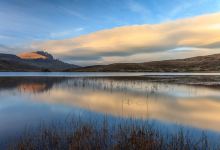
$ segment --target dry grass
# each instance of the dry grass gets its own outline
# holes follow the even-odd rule
[[[210,144],[207,137],[202,132],[201,137],[196,140],[190,137],[188,133],[184,133],[183,129],[178,132],[174,133],[169,133],[163,134],[160,130],[156,129],[150,124],[148,122],[142,123],[138,123],[134,121],[119,123],[114,123],[110,125],[108,119],[105,119],[98,123],[91,122],[87,121],[83,121],[79,119],[68,121],[63,125],[62,123],[54,123],[51,125],[41,125],[38,129],[34,130],[27,130],[17,141],[12,144],[9,144],[8,149],[13,150],[200,150],[219,149],[220,147],[215,146]]]

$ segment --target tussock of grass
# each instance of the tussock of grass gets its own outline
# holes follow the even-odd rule
[[[110,125],[108,119],[105,118],[101,123],[88,122],[78,119],[66,122],[64,126],[59,123],[53,123],[51,126],[43,125],[38,129],[33,132],[29,131],[22,135],[18,141],[12,144],[9,144],[9,149],[12,150],[198,150],[219,149],[220,147],[215,146],[210,144],[205,134],[201,134],[201,137],[196,140],[191,138],[189,135],[182,130],[176,133],[170,133],[164,134],[159,130],[154,128],[153,126],[146,122],[144,123],[136,123],[135,121],[120,123],[114,123]]]

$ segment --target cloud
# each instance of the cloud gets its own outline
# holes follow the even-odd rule
[[[145,21],[149,15],[150,11],[148,11],[148,9],[136,1],[132,0],[129,0],[128,2],[128,6],[129,10],[135,13],[137,13],[142,16]]]
[[[11,37],[3,35],[0,35],[0,39],[10,39]]]
[[[33,43],[30,47],[37,49],[45,49],[52,53],[61,58],[65,58],[72,59],[72,61],[81,59],[87,59],[89,63],[89,61],[98,58],[105,64],[105,59],[116,57],[124,58],[129,57],[136,55],[148,54],[153,54],[151,60],[152,60],[161,55],[161,53],[168,53],[171,49],[186,48],[190,48],[197,49],[197,55],[204,54],[204,51],[209,54],[218,52],[220,47],[220,24],[219,20],[220,16],[220,12],[215,14],[212,14],[195,17],[173,21],[168,22],[159,24],[147,25],[137,25],[120,27],[107,30],[104,30],[93,33],[75,38],[66,39],[62,40],[55,40],[40,42]],[[145,59],[145,61],[150,61],[150,59]],[[177,53],[173,51],[172,53]],[[138,59],[136,61],[140,62]]]
[[[15,54],[16,53],[20,53],[24,51],[28,51],[27,47],[23,46],[15,46],[11,47],[13,46],[9,46],[1,44],[0,45],[0,53],[6,53],[11,54],[11,53]]]
[[[10,50],[10,48],[4,45],[0,44],[0,53],[5,53]]]
[[[72,63],[74,63],[82,66],[93,65],[93,64],[100,65],[104,64],[121,63],[135,63],[139,62],[156,61],[163,60],[176,59],[187,58],[196,56],[201,55],[208,55],[211,53],[219,53],[220,51],[220,47],[219,49],[215,49],[210,51],[210,49],[202,48],[196,48],[188,47],[190,48],[185,47],[181,48],[173,49],[166,51],[157,52],[151,53],[139,53],[131,55],[125,56],[117,56],[99,57],[99,59],[81,59],[67,59]]]
[[[65,7],[59,7],[59,9],[60,9],[66,13],[75,17],[79,18],[83,20],[89,20],[89,18],[78,12],[73,10],[74,9],[69,9]]]
[[[56,32],[50,33],[50,37],[53,38],[57,38],[62,37],[69,36],[75,33],[80,32],[84,30],[84,28],[80,27],[79,28],[75,28],[70,30],[66,30],[61,32]]]

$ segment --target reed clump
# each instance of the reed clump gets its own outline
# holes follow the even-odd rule
[[[62,124],[56,123],[52,125],[41,125],[38,129],[26,131],[25,134],[21,135],[19,139],[12,143],[8,145],[8,149],[13,150],[199,150],[220,149],[217,145],[211,145],[207,137],[203,132],[199,137],[195,139],[190,136],[181,129],[177,132],[173,133],[166,133],[162,132],[158,129],[154,128],[153,124],[145,123],[137,123],[134,121],[128,122],[110,123],[107,118],[98,123],[92,122],[83,121],[76,119],[77,120]]]

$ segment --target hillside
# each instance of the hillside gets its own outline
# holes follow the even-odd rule
[[[55,72],[55,71],[78,72],[220,72],[220,54],[217,54],[205,56],[201,56],[183,59],[156,61],[140,63],[118,63],[107,65],[97,65],[93,66],[81,67],[63,62],[54,58],[52,55],[42,51],[36,51],[38,52],[24,53],[20,54],[16,56],[11,54],[0,54],[0,71],[12,71],[31,72],[50,71]]]
[[[0,71],[25,71],[23,72],[30,71],[37,71],[35,72],[44,71],[61,71],[72,68],[77,68],[78,66],[66,63],[59,60],[53,58],[53,56],[45,52],[41,51],[36,51],[38,52],[25,53],[19,54],[16,56],[17,55],[7,54],[1,54],[0,52]]]
[[[65,71],[76,72],[127,72],[177,72],[219,72],[220,70],[220,54],[213,54],[215,55],[201,56],[183,59],[169,60],[160,61],[156,61],[140,63],[118,63],[107,65],[90,66],[81,68],[76,68],[68,69]]]
[[[32,60],[41,59],[51,59],[52,61],[53,57],[53,56],[45,52],[41,51],[39,51],[35,52],[23,53],[17,55],[19,58],[24,59],[34,59]]]

